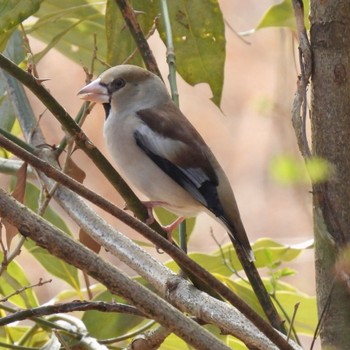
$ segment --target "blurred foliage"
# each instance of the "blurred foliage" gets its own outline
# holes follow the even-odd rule
[[[212,100],[216,105],[220,106],[224,78],[225,48],[225,32],[223,16],[217,1],[213,1],[192,0],[190,1],[168,1],[176,58],[177,70],[187,83],[194,85],[200,83],[208,83],[213,94]],[[165,43],[166,34],[161,20],[159,28],[160,35]]]
[[[76,290],[79,296],[80,286],[77,269],[76,268],[53,256],[46,250],[36,245],[32,240],[28,239],[25,243],[25,247],[42,266],[52,275],[64,281]],[[38,212],[38,206],[40,202],[40,190],[31,183],[27,183],[25,198],[25,205],[35,212]],[[45,211],[43,217],[56,227],[70,235],[71,234],[67,225],[63,219],[49,206]]]
[[[82,320],[86,326],[89,332],[92,336],[104,339],[117,337],[121,337],[127,333],[132,332],[139,328],[143,327],[143,325],[149,323],[149,320],[139,316],[115,313],[103,313],[96,311],[88,311],[83,314]],[[109,302],[126,303],[126,301],[112,294],[109,291],[105,290],[94,297],[94,300]],[[100,327],[102,323],[104,326]]]
[[[269,27],[287,27],[292,29],[296,29],[296,24],[294,16],[292,1],[290,0],[283,0],[281,3],[271,6],[265,13],[256,27],[256,30]],[[304,19],[305,27],[309,30],[309,22],[308,18],[309,12],[309,0],[303,0],[304,10]]]
[[[0,18],[0,41],[5,43],[9,38],[8,33],[14,29],[20,22],[27,18],[24,22],[26,33],[37,38],[47,44],[44,50],[34,55],[34,62],[37,63],[46,53],[55,48],[74,61],[87,67],[91,66],[93,53],[96,49],[99,60],[95,62],[94,74],[99,74],[106,69],[106,65],[115,65],[123,63],[131,56],[130,64],[143,64],[133,39],[126,27],[114,0],[97,2],[93,0],[58,0],[32,1],[32,8],[28,5],[25,12],[19,11],[18,7],[24,2],[20,0],[11,0],[14,6],[4,6]],[[168,5],[171,19],[175,47],[177,55],[177,69],[185,81],[192,85],[200,83],[208,83],[212,91],[214,104],[220,105],[223,84],[225,55],[225,38],[223,17],[217,0],[193,0],[189,1],[170,1]],[[145,34],[149,33],[152,27],[157,23],[156,29],[165,41],[165,33],[162,22],[157,20],[161,12],[159,1],[149,1],[135,0],[131,2],[134,9],[138,11],[138,19]],[[7,20],[12,17],[17,20]]]
[[[270,167],[270,174],[274,180],[284,185],[309,184],[311,179],[312,184],[319,183],[327,181],[331,174],[331,165],[324,159],[316,157],[309,159],[305,162],[299,159],[284,155],[275,157],[271,162]]]
[[[126,62],[141,65],[142,61],[135,44],[114,1],[76,0],[3,0],[0,4],[0,49],[15,62],[25,68],[27,64],[38,63],[50,50],[55,49],[74,61],[90,68],[95,54],[98,59],[94,61],[94,73],[98,74],[108,66]],[[216,0],[168,1],[176,54],[177,72],[190,84],[207,83],[212,90],[214,103],[219,106],[224,82],[225,44],[225,31],[223,15]],[[19,323],[0,328],[0,346],[6,348],[6,344],[55,349],[60,347],[56,334],[68,337],[66,332],[55,330],[54,323],[46,322],[59,320],[73,324],[82,320],[88,333],[97,339],[125,336],[117,345],[124,348],[136,334],[144,331],[145,327],[157,327],[139,316],[88,311],[81,314],[75,314],[69,318],[58,315],[36,319],[23,325]],[[316,301],[283,281],[287,277],[296,273],[286,265],[298,257],[309,246],[301,247],[283,245],[264,237],[253,244],[254,253],[257,259],[257,267],[265,269],[269,273],[263,282],[276,301],[282,316],[292,317],[295,303],[300,303],[295,324],[296,332],[312,335],[316,325]],[[231,288],[263,316],[261,309],[253,292],[241,273],[242,268],[230,243],[208,254],[192,252],[189,256]],[[10,263],[0,277],[0,296],[8,301],[0,304],[1,317],[18,309],[29,309],[39,305],[36,288],[26,288],[39,281],[30,281],[30,270],[26,263],[20,263],[16,260]],[[65,282],[67,289],[51,296],[54,301],[59,302],[88,298],[87,288],[81,285],[81,271],[54,257],[28,239],[24,245],[35,260],[54,278]],[[329,176],[330,168],[322,159],[312,159],[306,168],[287,156],[274,160],[271,170],[273,177],[286,184],[304,181],[310,176],[313,181],[324,181]],[[161,11],[159,1],[153,0],[148,1],[134,0],[132,4],[144,33],[151,35],[155,30],[165,43],[166,34],[162,21],[158,18]],[[295,27],[291,2],[286,0],[269,8],[255,29],[280,26]],[[0,127],[16,135],[20,134],[15,111],[11,104],[0,74]],[[34,211],[38,213],[42,197],[42,190],[27,182],[25,204]],[[68,225],[52,207],[48,206],[43,217],[67,234],[71,235]],[[25,42],[19,33],[22,28],[18,25],[23,25],[25,33],[42,41],[46,45],[44,49],[31,55]],[[95,284],[88,287],[95,300],[124,302],[108,292],[103,285]],[[247,349],[244,345],[232,336],[221,335],[215,327],[205,326],[234,349]],[[170,335],[162,345],[162,349],[188,349],[188,345],[174,335]],[[155,212],[163,224],[173,221],[174,216],[161,208]],[[189,241],[194,225],[194,220],[188,220],[187,227]],[[66,340],[71,345],[81,339],[71,334]],[[171,260],[167,266],[178,273],[178,266]],[[146,282],[139,277],[134,279],[147,286]]]

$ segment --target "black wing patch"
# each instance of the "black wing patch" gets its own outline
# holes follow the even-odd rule
[[[167,159],[153,152],[148,145],[147,138],[141,133],[135,130],[134,134],[136,143],[152,160],[159,167],[178,184],[191,194],[194,198],[202,204],[219,218],[224,216],[224,211],[218,197],[217,188],[218,183],[209,178],[207,174],[200,168],[185,168],[178,166]]]

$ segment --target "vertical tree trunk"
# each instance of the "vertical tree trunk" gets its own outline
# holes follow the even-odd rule
[[[310,0],[311,10],[310,16],[311,26],[311,45],[313,53],[312,94],[312,126],[313,154],[327,160],[332,167],[332,173],[326,184],[314,186],[313,196],[314,202],[315,253],[317,295],[319,314],[326,308],[329,300],[329,308],[326,313],[321,333],[321,340],[323,349],[350,349],[350,292],[345,283],[335,279],[335,264],[340,252],[350,240],[350,0]]]

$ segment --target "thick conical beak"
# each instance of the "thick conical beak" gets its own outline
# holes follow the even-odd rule
[[[110,99],[107,88],[104,86],[100,84],[100,79],[98,78],[90,83],[79,91],[78,94],[79,96],[80,94],[80,98],[84,100],[99,103],[109,103]]]

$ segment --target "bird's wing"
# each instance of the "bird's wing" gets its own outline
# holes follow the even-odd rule
[[[210,151],[198,133],[185,117],[179,114],[175,106],[169,105],[169,108],[141,110],[137,114],[143,121],[134,133],[135,139],[137,144],[152,160],[152,161],[177,183],[190,193],[194,198],[219,217],[223,215],[223,209],[218,197],[217,187],[218,185],[218,178],[211,164],[208,156]]]

